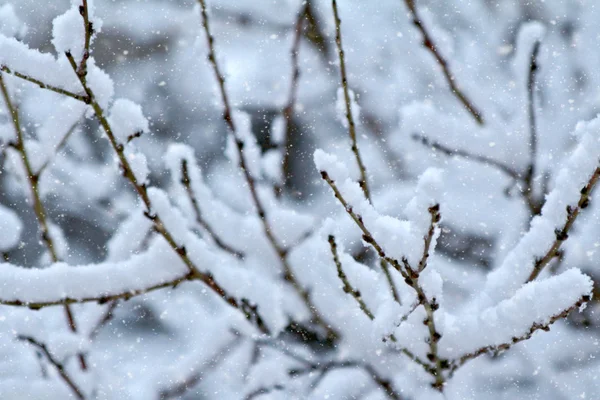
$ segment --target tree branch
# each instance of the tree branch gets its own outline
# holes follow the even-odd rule
[[[85,80],[81,76],[77,74],[77,65],[72,55],[67,52],[66,55],[71,65],[87,95],[90,100],[90,104],[94,112],[97,119],[105,132],[110,143],[119,160],[123,175],[131,184],[144,204],[146,209],[146,215],[152,220],[156,232],[160,234],[177,254],[187,267],[191,275],[196,279],[204,283],[231,306],[242,311],[248,320],[252,322],[262,333],[268,334],[269,332],[256,308],[249,308],[246,303],[240,301],[229,295],[225,289],[215,281],[211,274],[199,271],[187,254],[185,247],[179,246],[172,235],[165,226],[159,215],[153,214],[151,202],[147,190],[146,185],[138,182],[131,166],[125,155],[123,145],[118,142],[102,108],[97,101],[94,93]]]
[[[323,318],[311,299],[308,291],[302,287],[295,275],[287,258],[287,249],[283,248],[278,242],[268,221],[266,211],[258,194],[257,185],[247,166],[245,155],[243,150],[244,142],[237,135],[236,127],[232,115],[232,110],[225,85],[225,80],[218,63],[214,43],[214,39],[211,32],[206,3],[206,0],[198,0],[201,7],[202,24],[206,36],[209,55],[208,58],[217,80],[223,106],[223,117],[235,141],[236,148],[239,159],[239,166],[242,171],[250,192],[258,216],[262,224],[264,232],[271,246],[280,258],[284,275],[284,279],[289,282],[301,298],[311,314],[313,322],[324,329],[328,338],[332,339],[337,337],[338,335]]]
[[[582,305],[590,300],[590,296],[582,296],[574,305],[558,314],[551,317],[548,322],[543,324],[535,323],[532,325],[527,333],[518,337],[513,337],[511,343],[505,343],[483,347],[473,352],[464,355],[451,363],[449,373],[451,378],[458,368],[459,368],[467,362],[484,354],[489,353],[499,353],[508,349],[518,343],[530,339],[537,330],[550,331],[550,326],[559,320],[567,317],[569,313],[582,306]]]
[[[0,71],[7,73],[16,77],[27,81],[34,84],[43,89],[49,90],[62,95],[73,98],[73,99],[89,104],[89,98],[84,95],[77,94],[61,88],[46,84],[39,80],[19,72],[10,70],[7,66],[0,66]]]
[[[524,179],[525,187],[523,191],[527,202],[533,215],[537,215],[541,211],[542,201],[538,201],[534,198],[533,187],[533,179],[535,175],[535,171],[538,147],[535,107],[535,94],[536,76],[538,68],[537,61],[537,56],[539,52],[540,42],[536,40],[531,53],[527,86],[528,92],[528,110],[529,132],[529,139],[530,161],[525,174]]]
[[[340,260],[338,254],[337,250],[337,246],[334,235],[329,235],[328,240],[333,258],[335,264],[337,269],[338,275],[343,284],[343,291],[346,293],[351,295],[356,301],[363,312],[369,319],[373,320],[374,316],[362,298],[360,292],[353,287],[349,281],[344,271]]]
[[[323,377],[328,372],[335,369],[356,368],[363,369],[380,389],[383,390],[387,397],[393,400],[401,400],[402,398],[393,387],[392,383],[378,374],[376,370],[370,365],[360,361],[331,361],[320,364],[310,364],[307,368],[299,369],[294,369],[289,371],[290,376],[295,376],[307,374],[319,371]]]
[[[530,282],[536,279],[542,271],[550,262],[554,258],[560,254],[560,249],[564,241],[568,239],[570,231],[575,221],[582,210],[588,207],[591,193],[600,178],[600,167],[597,167],[587,183],[580,191],[580,197],[576,206],[567,206],[567,218],[562,228],[556,229],[555,232],[556,238],[550,248],[543,257],[535,261],[534,267],[527,281]]]
[[[364,165],[357,143],[356,128],[353,115],[352,106],[352,100],[350,96],[346,69],[345,56],[342,43],[341,26],[341,21],[339,17],[338,9],[336,0],[332,0],[332,6],[335,20],[336,38],[336,43],[338,51],[338,56],[340,64],[340,70],[341,82],[343,90],[346,109],[346,117],[348,125],[349,134],[351,141],[351,149],[355,157],[360,173],[360,177],[359,184],[366,198],[370,200],[370,194],[365,165]]]
[[[428,328],[429,334],[428,343],[430,351],[427,355],[428,360],[433,363],[434,367],[427,370],[434,376],[435,382],[431,385],[438,390],[443,392],[443,387],[445,383],[445,378],[442,371],[448,368],[448,361],[438,356],[438,343],[441,338],[441,334],[437,331],[434,318],[434,312],[440,307],[435,298],[429,300],[419,282],[419,271],[410,266],[406,258],[402,259],[403,265],[397,260],[386,255],[382,247],[376,240],[367,228],[363,221],[362,217],[354,211],[351,205],[349,205],[339,190],[335,182],[331,179],[326,171],[321,171],[321,176],[329,185],[333,191],[335,196],[345,209],[348,214],[363,232],[363,240],[374,248],[380,257],[390,263],[404,278],[406,284],[413,288],[417,295],[419,303],[424,307],[427,317],[423,322]],[[438,208],[434,206],[430,211],[434,220],[439,221]]]
[[[456,80],[450,69],[448,61],[444,58],[438,49],[420,17],[414,0],[404,0],[405,3],[411,15],[413,23],[422,35],[423,39],[422,45],[431,53],[440,67],[453,94],[462,104],[479,125],[484,125],[484,119],[482,114],[474,104],[460,88],[456,81]]]
[[[60,377],[71,390],[77,399],[83,400],[85,397],[82,390],[77,386],[73,380],[66,371],[65,367],[61,362],[54,358],[52,354],[49,351],[46,345],[29,336],[24,336],[20,335],[16,337],[19,340],[25,341],[29,343],[35,347],[44,355],[51,365],[53,365],[59,374]]]
[[[294,33],[291,51],[291,62],[292,70],[290,88],[287,101],[282,113],[284,125],[283,132],[285,135],[283,142],[279,145],[282,155],[283,181],[280,187],[276,187],[275,192],[280,195],[289,178],[289,167],[290,146],[292,130],[292,120],[297,99],[298,86],[300,75],[298,55],[305,23],[306,15],[309,5],[308,1],[302,7],[298,14],[294,28]]]
[[[238,258],[243,258],[244,254],[225,243],[202,216],[202,213],[198,202],[191,186],[191,182],[188,170],[187,161],[183,159],[181,164],[182,176],[182,180],[181,182],[185,189],[189,199],[192,204],[196,219],[196,221],[209,235],[217,246],[228,253]]]

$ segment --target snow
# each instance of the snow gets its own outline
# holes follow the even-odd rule
[[[57,53],[62,54],[70,52],[78,64],[83,56],[85,40],[84,20],[79,10],[81,3],[77,0],[71,0],[72,6],[63,14],[55,18],[53,22],[52,37],[52,43]],[[94,31],[92,38],[101,31],[102,21],[96,18],[94,14],[95,9],[93,0],[88,0],[88,16],[89,20],[92,24]]]
[[[513,295],[532,272],[535,260],[545,254],[556,239],[555,229],[562,229],[567,217],[567,206],[576,206],[581,194],[581,190],[587,182],[598,165],[598,154],[600,154],[600,117],[589,122],[578,124],[575,131],[576,135],[580,137],[579,143],[567,160],[564,167],[559,171],[553,190],[548,194],[540,216],[535,217],[532,221],[530,229],[521,239],[518,244],[506,257],[500,266],[489,274],[486,285],[482,293],[480,307],[496,304],[500,301]]]
[[[560,253],[533,282],[526,283],[537,259],[545,255],[600,160],[600,119],[584,123],[600,109],[597,39],[600,9],[589,2],[544,1],[532,7],[512,2],[432,2],[416,5],[431,42],[425,44],[408,8],[396,0],[339,3],[352,109],[371,194],[368,200],[359,185],[360,173],[348,139],[346,105],[337,69],[331,2],[220,0],[207,2],[212,38],[236,130],[228,128],[197,2],[87,1],[93,32],[85,79],[95,98],[89,99],[64,52],[70,51],[78,65],[84,54],[85,33],[80,0],[44,4],[35,0],[14,0],[0,4],[0,65],[10,98],[18,110],[26,148],[35,174],[54,248],[62,262],[53,263],[40,231],[22,158],[9,142],[15,142],[14,125],[0,97],[0,303],[87,302],[69,306],[77,329],[72,333],[62,305],[39,310],[0,304],[0,399],[75,397],[48,358],[18,336],[29,335],[45,345],[89,398],[142,400],[155,398],[191,379],[181,398],[238,399],[263,390],[262,399],[349,398],[376,400],[387,398],[438,399],[590,398],[599,391],[598,304],[590,296],[598,270],[600,206],[593,191],[589,205],[580,212]],[[119,160],[88,99],[97,101],[138,181],[149,192],[149,209],[119,169]],[[236,301],[236,307],[198,280],[144,292],[190,274],[178,251]],[[387,276],[371,243],[371,234],[389,258],[415,267],[427,256],[427,265],[407,282],[392,264]],[[534,155],[529,145],[529,86],[531,55],[537,42],[539,46],[534,95],[537,147]],[[442,368],[443,394],[433,388],[431,341],[437,340],[439,356],[455,367],[475,352],[483,353],[456,370]],[[371,321],[353,295],[344,292],[327,238],[335,235],[338,256],[348,281],[375,318]],[[313,14],[301,33],[297,60],[292,58],[296,22],[306,6]],[[435,337],[424,322],[429,315],[413,287],[415,279],[434,309]],[[239,147],[266,215],[258,215],[241,163]],[[20,78],[20,74],[83,97],[83,102]],[[297,84],[292,121],[283,120],[292,84]],[[327,172],[348,205],[343,207],[319,173]],[[482,113],[486,123],[480,126],[464,106],[465,97]],[[265,335],[249,317],[254,306],[271,335]],[[535,166],[529,193],[524,177],[532,160]],[[89,370],[82,372],[76,352],[84,351]],[[539,216],[526,200],[527,194],[544,208]],[[111,295],[132,299],[97,305]],[[434,221],[430,246],[425,249],[438,205],[441,221]],[[430,48],[440,52],[447,63],[438,64]],[[444,67],[458,89],[451,91]],[[289,161],[283,186],[283,157]],[[326,328],[340,335],[325,339]],[[287,268],[295,274],[293,284],[285,274]],[[350,213],[367,229],[366,237]],[[163,228],[175,243],[165,243]]]
[[[144,116],[140,106],[130,100],[120,98],[115,100],[111,108],[110,115],[108,119],[109,123],[118,142],[125,145],[135,135],[145,133],[149,131],[149,125],[147,120]]]
[[[5,252],[18,245],[23,229],[23,225],[20,219],[14,211],[0,204],[0,251]]]
[[[26,304],[35,303],[58,302],[68,299],[78,300],[94,298],[100,298],[132,292],[175,280],[183,277],[189,272],[177,255],[162,239],[154,240],[147,251],[131,257],[124,261],[74,266],[70,266],[64,263],[57,263],[47,268],[39,269],[24,268],[8,263],[0,263],[3,273],[1,302],[20,302]]]
[[[583,296],[589,296],[593,287],[592,279],[575,269],[571,269],[559,275],[540,281],[531,282],[523,286],[509,299],[504,300],[495,306],[487,308],[476,315],[467,315],[456,321],[446,329],[440,343],[440,347],[446,357],[456,357],[458,348],[465,354],[487,346],[497,346],[504,343],[511,343],[512,338],[526,335],[535,324],[547,325],[552,317],[560,314],[571,307]]]
[[[347,115],[347,107],[343,88],[338,88],[337,95],[336,106],[337,118],[344,128],[348,128],[349,127]],[[360,108],[356,101],[356,96],[353,90],[348,89],[348,93],[350,98],[351,110],[353,119],[355,124],[360,120]]]
[[[7,37],[22,37],[26,35],[27,28],[19,18],[15,12],[14,8],[12,4],[5,4],[0,7],[0,35],[3,35]]]

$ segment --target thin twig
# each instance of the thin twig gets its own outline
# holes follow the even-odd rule
[[[568,239],[570,230],[581,211],[582,210],[588,207],[591,193],[600,178],[600,167],[597,167],[584,187],[580,190],[580,197],[576,206],[567,206],[567,217],[563,227],[555,230],[555,234],[556,238],[548,251],[540,258],[536,260],[532,271],[526,282],[530,282],[536,279],[542,271],[550,262],[554,258],[560,254],[561,245]]]
[[[280,258],[284,275],[284,279],[290,283],[301,298],[310,312],[314,323],[324,329],[328,337],[332,339],[337,337],[338,335],[323,318],[311,299],[308,291],[302,287],[295,275],[287,258],[288,249],[281,246],[276,239],[271,226],[268,220],[264,206],[258,194],[257,185],[248,168],[245,155],[243,150],[244,146],[244,142],[238,137],[236,127],[233,119],[231,106],[225,85],[225,80],[218,63],[214,43],[214,39],[211,32],[206,3],[206,0],[198,0],[201,7],[202,26],[203,26],[207,40],[208,52],[208,60],[211,65],[217,80],[223,106],[223,117],[234,139],[239,160],[239,166],[242,171],[250,192],[258,216],[262,224],[264,232],[271,246]]]
[[[433,56],[440,67],[453,94],[462,104],[479,125],[484,125],[484,119],[481,112],[461,89],[457,83],[454,75],[450,70],[449,63],[442,55],[438,49],[420,17],[414,0],[404,0],[407,7],[411,15],[413,24],[420,32],[423,38],[423,45]]]
[[[208,234],[217,246],[228,253],[238,258],[243,258],[244,254],[225,243],[202,216],[200,206],[192,188],[190,177],[186,160],[182,160],[181,166],[182,176],[181,182],[185,189],[195,214],[196,221]]]
[[[343,291],[346,293],[351,295],[356,301],[363,312],[369,319],[374,320],[375,317],[362,298],[360,291],[356,290],[351,284],[348,279],[344,271],[340,260],[338,254],[337,248],[337,244],[333,235],[329,235],[328,240],[333,258],[335,264],[337,269],[338,275],[343,284]]]
[[[501,162],[488,157],[475,154],[459,149],[453,149],[430,139],[424,136],[417,134],[413,134],[412,138],[417,141],[421,142],[423,145],[428,146],[436,150],[441,152],[450,157],[454,156],[463,158],[468,160],[472,160],[495,168],[499,170],[518,182],[523,180],[522,174],[510,166]]]
[[[292,70],[290,88],[287,101],[282,113],[284,125],[283,132],[285,136],[283,142],[279,145],[282,157],[283,181],[280,186],[275,186],[275,193],[279,196],[289,179],[290,167],[289,163],[292,128],[292,120],[297,99],[298,86],[300,75],[299,62],[298,58],[301,41],[307,10],[309,6],[308,2],[305,3],[298,14],[294,28],[294,33],[291,51],[291,66]]]
[[[386,279],[388,285],[392,294],[393,299],[400,305],[402,304],[400,297],[398,293],[397,288],[390,271],[389,265],[386,260],[382,259],[380,259],[380,266],[383,272]]]
[[[346,70],[345,55],[343,48],[341,30],[341,22],[338,11],[337,2],[336,0],[332,0],[332,5],[335,21],[336,37],[335,41],[337,46],[340,65],[340,72],[341,82],[343,90],[346,110],[346,117],[348,125],[349,134],[351,141],[351,149],[355,157],[360,173],[360,177],[359,184],[366,198],[370,200],[370,194],[365,165],[364,165],[357,143],[357,139],[356,128],[353,115],[352,106],[352,100],[350,96],[350,92]]]
[[[507,164],[489,157],[479,155],[460,149],[454,149],[421,135],[417,134],[413,134],[412,139],[420,142],[424,145],[432,148],[450,157],[459,157],[468,160],[477,162],[497,169],[511,178],[516,182],[521,183],[522,187],[519,188],[519,192],[522,196],[532,216],[539,214],[544,200],[535,197],[531,188],[532,183],[527,181],[528,171],[522,172]]]
[[[77,69],[76,73],[85,81],[87,74],[87,61],[90,56],[90,46],[92,37],[94,33],[93,23],[89,19],[88,0],[82,0],[82,5],[78,8],[83,20],[85,36],[84,43],[84,49],[81,60]]]
[[[104,312],[102,316],[98,321],[95,326],[91,331],[89,337],[91,341],[100,333],[101,329],[109,323],[113,319],[114,315],[114,311],[118,305],[119,301],[115,299],[115,300],[110,301]]]
[[[75,383],[69,375],[66,370],[63,364],[55,358],[49,351],[46,345],[42,343],[31,337],[27,336],[20,335],[16,337],[19,340],[25,341],[36,347],[46,358],[51,365],[55,367],[61,378],[65,383],[71,390],[76,397],[81,400],[85,399],[83,392]]]
[[[78,121],[73,124],[65,134],[61,140],[57,145],[53,152],[53,156],[57,156],[56,155],[66,144],[71,135],[74,133],[79,123],[79,121]],[[50,157],[39,169],[37,173],[40,174],[49,166],[53,159],[53,157]]]
[[[395,400],[401,400],[402,398],[393,387],[391,382],[383,377],[369,364],[359,361],[331,361],[326,363],[316,364],[311,364],[309,367],[301,369],[294,369],[289,371],[290,376],[294,376],[303,375],[318,371],[324,376],[328,372],[336,369],[357,368],[362,369],[366,372],[376,385],[380,387],[389,398]]]
[[[4,72],[34,84],[43,89],[49,90],[59,94],[67,96],[87,104],[89,103],[89,99],[87,96],[74,93],[64,89],[55,86],[49,85],[39,80],[29,76],[21,73],[17,71],[14,71],[3,65],[4,66],[0,66],[0,71]]]
[[[34,171],[27,152],[25,145],[23,132],[21,127],[19,114],[17,109],[12,102],[2,74],[0,74],[0,88],[5,103],[9,111],[15,132],[16,136],[16,141],[13,146],[20,155],[24,165],[27,179],[33,202],[33,210],[36,216],[41,234],[42,240],[49,253],[53,263],[60,261],[54,241],[51,236],[47,219],[47,213],[41,198],[38,185],[40,177],[39,172]],[[69,305],[65,305],[64,309],[69,328],[73,333],[77,333],[77,324],[71,309]],[[86,371],[87,365],[84,354],[79,354],[79,360],[81,369]]]
[[[204,377],[204,375],[214,369],[227,358],[228,355],[242,343],[241,338],[237,333],[236,337],[216,352],[211,359],[199,366],[199,368],[188,376],[171,387],[160,391],[159,399],[164,400],[179,398],[184,395],[200,383]]]
[[[431,219],[428,231],[424,239],[424,245],[423,254],[419,263],[418,267],[418,271],[421,272],[426,268],[429,255],[430,249],[437,225],[441,219],[439,211],[439,204],[436,204],[428,209],[431,216]]]
[[[512,338],[510,343],[505,343],[483,347],[473,352],[464,355],[451,363],[449,374],[450,378],[456,371],[459,368],[467,362],[484,354],[489,353],[497,354],[508,349],[518,343],[530,339],[537,330],[550,331],[550,326],[559,320],[567,317],[569,313],[577,309],[590,300],[590,296],[582,296],[574,305],[558,314],[551,316],[547,323],[542,324],[536,323],[532,325],[527,333],[521,336]]]
[[[535,175],[535,171],[538,147],[537,130],[535,108],[535,96],[536,76],[538,68],[537,57],[540,46],[540,42],[536,41],[531,52],[528,79],[527,85],[528,93],[528,110],[529,132],[529,139],[530,161],[524,177],[525,188],[523,189],[525,197],[530,208],[532,216],[539,214],[543,202],[535,200],[533,190],[533,179]]]
[[[271,393],[275,391],[280,391],[285,389],[286,388],[282,385],[280,384],[276,384],[268,387],[262,387],[255,390],[249,393],[244,399],[247,400],[252,400],[262,395]]]

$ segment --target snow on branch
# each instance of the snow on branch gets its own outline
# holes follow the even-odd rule
[[[533,219],[529,230],[496,270],[489,274],[482,296],[482,306],[490,306],[512,296],[524,282],[534,280],[541,272],[559,253],[562,243],[568,239],[570,231],[576,219],[589,204],[591,192],[600,178],[600,117],[589,122],[577,124],[575,135],[580,138],[579,143],[560,171],[555,183],[555,187],[548,195],[540,215]]]
[[[512,298],[502,301],[497,305],[486,309],[476,315],[470,314],[447,326],[440,344],[444,356],[455,360],[450,370],[454,371],[468,361],[482,354],[506,350],[515,344],[528,339],[538,330],[549,330],[549,326],[558,320],[564,318],[572,311],[582,306],[585,302],[589,301],[593,286],[592,280],[578,270],[572,269],[561,274],[542,281],[530,282],[518,290]],[[456,354],[459,348],[464,354],[460,355]]]
[[[56,305],[89,302],[105,302],[118,299],[126,299],[158,289],[173,286],[195,278],[163,240],[155,240],[148,250],[123,261],[77,266],[70,266],[64,263],[56,263],[46,269],[26,268],[7,263],[0,264],[2,271],[2,290],[0,296],[0,304],[28,307],[34,309]],[[205,259],[210,263],[210,256]]]

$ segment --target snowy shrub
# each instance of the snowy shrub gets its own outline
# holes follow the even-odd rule
[[[324,0],[248,1],[237,0],[133,1],[77,0],[49,2],[7,0],[0,7],[0,349],[0,398],[5,399],[538,399],[595,398],[600,393],[595,288],[600,241],[599,208],[592,199],[600,174],[598,8],[591,2],[469,2]]]

